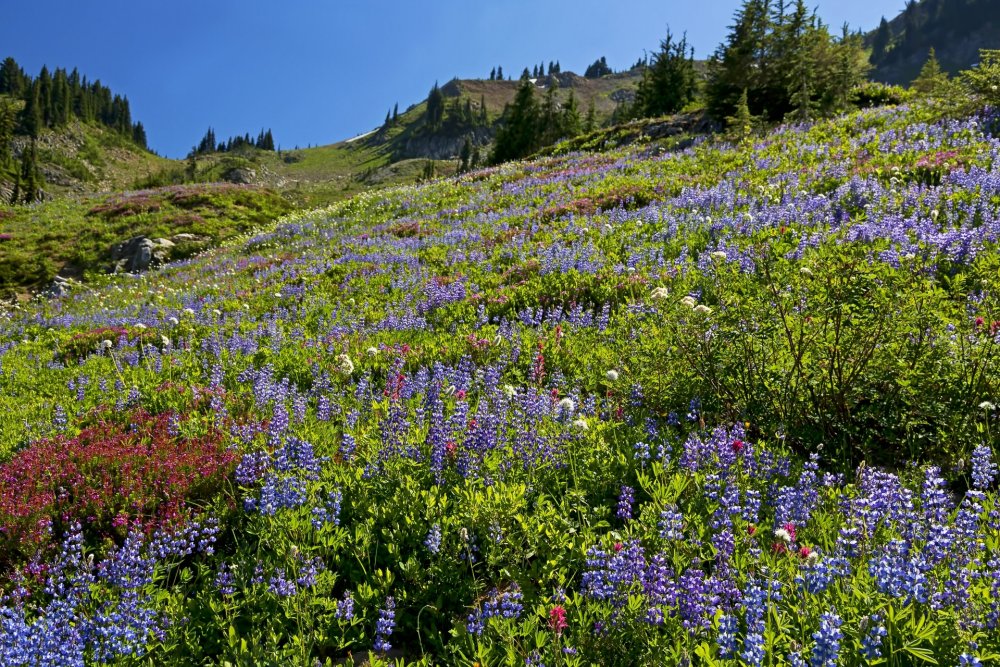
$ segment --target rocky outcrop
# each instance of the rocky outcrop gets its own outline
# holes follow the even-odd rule
[[[494,131],[489,127],[478,127],[469,130],[465,133],[453,135],[442,133],[419,133],[406,138],[401,144],[394,155],[395,160],[419,158],[440,160],[445,159],[457,159],[467,136],[470,137],[474,146],[482,146],[491,142],[494,136]]]
[[[153,239],[143,236],[137,236],[113,247],[111,258],[114,265],[114,272],[123,272],[138,273],[146,270],[155,263],[161,263],[167,261],[171,249],[175,245],[172,241],[162,238]]]

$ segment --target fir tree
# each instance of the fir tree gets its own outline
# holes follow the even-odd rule
[[[479,124],[485,127],[488,123],[488,119],[485,96],[483,93],[481,96],[479,112]]]
[[[744,142],[752,135],[754,124],[754,119],[749,110],[747,90],[744,89],[738,101],[734,115],[726,119],[727,130],[731,138],[737,141]]]
[[[531,77],[531,73],[528,69],[526,66],[522,73],[520,79],[522,81],[526,81],[530,79]]]
[[[445,109],[445,103],[443,95],[436,81],[428,96],[426,107],[426,121],[431,130],[435,130],[440,127],[443,117]]]
[[[928,57],[919,74],[911,84],[911,88],[915,90],[919,93],[926,96],[935,96],[941,92],[947,84],[948,78],[947,74],[942,71],[936,56],[935,50],[932,46],[929,51]]]
[[[697,82],[693,57],[693,48],[689,50],[685,35],[679,41],[675,41],[672,34],[668,29],[666,37],[661,43],[659,52],[655,55],[651,66],[645,69],[638,91],[634,112],[642,116],[655,116],[674,113],[680,110],[695,98]]]
[[[547,91],[542,105],[539,132],[539,141],[541,145],[550,145],[564,136],[563,119],[558,100],[558,84],[554,79]]]
[[[524,79],[518,89],[514,101],[505,112],[503,126],[497,131],[491,162],[496,164],[530,155],[538,146],[539,122],[537,105],[534,96],[534,86],[529,80]]]
[[[459,173],[463,173],[469,170],[471,166],[473,151],[473,145],[470,137],[466,136],[460,153]]]
[[[40,84],[36,81],[31,85],[26,97],[26,103],[22,112],[21,123],[21,127],[24,133],[33,138],[37,138],[43,125],[43,119],[40,100]]]
[[[44,182],[37,164],[37,153],[35,140],[33,139],[22,152],[21,166],[16,188],[20,190],[19,194],[20,200],[24,203],[30,203],[40,199]]]
[[[6,57],[0,65],[0,94],[6,94],[16,98],[22,97],[28,84],[27,77],[22,69],[12,57]]]
[[[590,133],[597,129],[597,119],[595,103],[591,98],[583,127],[583,131],[586,133]]]
[[[602,56],[585,70],[584,78],[600,78],[603,76],[611,74],[612,72],[606,61],[606,57]]]
[[[399,123],[398,122],[399,117],[398,106],[398,102],[394,104],[393,111],[392,120],[393,124]]]
[[[489,78],[490,82],[496,80],[496,68],[494,67],[491,71]]]
[[[873,38],[872,45],[872,50],[870,58],[871,63],[876,65],[882,62],[887,54],[887,50],[892,40],[891,28],[889,23],[883,16]]]
[[[563,108],[562,119],[562,128],[565,137],[570,138],[580,135],[582,129],[582,123],[577,102],[575,96],[574,92],[571,88],[566,102]]]
[[[502,66],[498,66],[497,69],[497,80],[504,80],[503,71]]]
[[[142,123],[137,121],[133,128],[133,140],[135,144],[144,149],[148,148],[146,132]]]

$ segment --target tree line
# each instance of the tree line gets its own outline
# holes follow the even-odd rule
[[[224,141],[217,141],[214,129],[210,126],[205,134],[196,146],[190,151],[189,156],[229,152],[252,148],[269,151],[275,151],[275,145],[271,129],[261,130],[254,140],[249,133],[241,136],[237,135],[229,138]]]
[[[127,97],[115,94],[98,80],[90,81],[75,68],[69,72],[61,67],[51,71],[44,65],[38,76],[33,78],[10,56],[0,62],[0,179],[14,183],[9,203],[28,203],[39,199],[45,183],[38,164],[37,138],[44,129],[60,129],[74,119],[87,123],[97,123],[131,140],[141,148],[147,149],[146,132],[141,122],[133,122]],[[12,150],[12,139],[18,135],[28,137],[30,141],[22,150],[19,161],[15,160]]]

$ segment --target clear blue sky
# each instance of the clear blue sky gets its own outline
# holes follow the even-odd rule
[[[0,58],[11,55],[33,76],[43,66],[73,68],[129,97],[134,119],[144,122],[152,149],[171,157],[182,157],[212,124],[219,138],[272,127],[276,142],[285,148],[331,143],[376,127],[397,100],[401,109],[423,99],[434,81],[487,76],[495,64],[516,78],[525,66],[559,59],[563,70],[581,71],[603,54],[614,69],[626,68],[646,51],[655,51],[669,24],[675,34],[686,30],[699,58],[708,56],[724,38],[739,0],[494,0],[242,0],[96,0],[7,1],[0,27]],[[905,0],[811,0],[825,23],[872,29],[883,15],[891,18],[903,7]]]

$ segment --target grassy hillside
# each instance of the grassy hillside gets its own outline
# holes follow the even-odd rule
[[[290,204],[276,192],[256,187],[220,184],[173,187],[103,196],[65,197],[11,209],[0,209],[0,299],[47,286],[57,274],[74,278],[94,277],[111,269],[111,246],[138,235],[173,240],[169,260],[179,260],[272,220],[290,209]]]
[[[575,152],[364,194],[323,209],[291,215],[258,232],[141,277],[122,276],[5,313],[0,320],[0,487],[1,657],[15,664],[42,663],[44,651],[126,665],[389,664],[441,665],[734,665],[766,659],[775,665],[988,664],[1000,653],[997,395],[1000,391],[1000,121],[994,113],[943,119],[938,108],[915,105],[862,111],[829,121],[788,126],[738,145],[703,138],[683,147],[654,140],[600,152]]]

